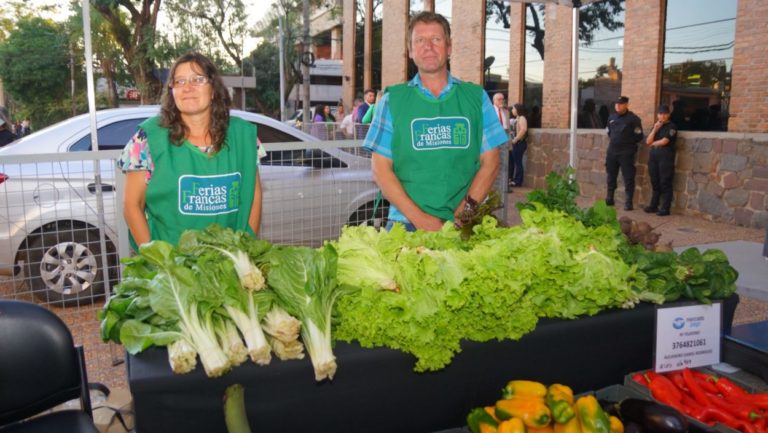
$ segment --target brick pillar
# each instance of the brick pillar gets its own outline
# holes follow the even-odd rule
[[[542,128],[568,128],[570,116],[570,102],[571,58],[572,8],[565,6],[560,6],[553,3],[547,3],[546,10],[544,64],[542,114]]]
[[[407,78],[407,65],[408,57],[406,43],[406,37],[409,19],[409,8],[410,4],[409,0],[389,0],[383,10],[382,49],[382,88],[405,81]]]
[[[649,129],[655,121],[655,111],[659,101],[661,90],[661,79],[663,63],[666,0],[626,0],[625,5],[625,27],[621,94],[630,98],[629,109],[639,116],[645,129]]]
[[[483,85],[483,66],[485,54],[484,46],[485,32],[485,3],[472,1],[467,2],[455,1],[452,4],[452,17],[451,28],[452,40],[451,73],[462,80]]]
[[[356,76],[355,48],[356,38],[355,26],[356,8],[356,0],[344,0],[343,9],[343,44],[342,48],[343,64],[342,94],[346,112],[351,112],[355,96]]]
[[[364,68],[363,75],[364,89],[372,88],[372,59],[373,27],[373,0],[366,0],[365,13],[364,46]]]
[[[768,3],[763,0],[739,0],[737,10],[734,55],[732,73],[732,90],[730,104],[728,130],[735,132],[754,132],[763,133],[768,132],[768,76],[768,50],[766,46],[768,42]]]
[[[510,43],[509,60],[509,80],[507,101],[509,105],[523,101],[523,94],[525,78],[525,71],[524,67],[525,57],[525,34],[526,4],[512,2],[510,8],[510,26],[509,39]]]

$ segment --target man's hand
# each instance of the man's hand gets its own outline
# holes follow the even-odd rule
[[[428,231],[438,231],[443,227],[444,221],[436,217],[422,212],[422,214],[417,218],[413,218],[410,222],[418,229]]]

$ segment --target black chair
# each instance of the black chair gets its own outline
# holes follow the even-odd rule
[[[89,394],[83,347],[75,347],[71,333],[63,321],[53,313],[41,306],[25,302],[0,300],[0,433],[57,432],[71,432],[98,433],[93,421]],[[81,410],[64,410],[45,414],[28,419],[57,405],[79,397]]]

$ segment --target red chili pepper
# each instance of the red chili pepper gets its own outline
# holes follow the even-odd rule
[[[649,388],[654,398],[665,403],[670,401],[678,403],[682,397],[682,392],[665,376],[656,374],[658,375],[651,377]]]
[[[709,394],[708,397],[711,404],[731,414],[740,419],[750,421],[754,421],[763,417],[755,408],[746,404],[731,402],[727,401],[715,395]]]
[[[715,384],[716,379],[712,376],[701,372],[696,370],[691,370],[692,374],[696,381],[702,389],[706,392],[714,394],[719,394],[720,392]]]
[[[737,396],[741,397],[748,396],[749,393],[739,386],[735,384],[726,377],[719,377],[715,383],[717,390],[725,396],[728,397],[732,397]]]
[[[768,422],[768,418],[764,417],[754,422],[756,430],[760,433],[762,433],[766,432],[766,427]]]
[[[684,394],[681,401],[681,406],[680,410],[687,415],[700,421],[708,424],[713,425],[715,421],[707,421],[704,419],[705,407],[702,406],[692,398],[686,394]]]
[[[683,372],[677,371],[674,372],[670,373],[669,372],[668,376],[675,385],[683,392],[688,392],[688,389],[683,378],[682,373]]]
[[[636,373],[631,377],[633,381],[647,388],[650,381],[648,377],[644,374],[640,373]]]
[[[705,408],[702,414],[703,420],[708,421],[714,421],[719,422],[732,428],[737,429],[741,421],[737,419],[730,414],[726,412],[716,408]]]
[[[752,423],[747,421],[742,420],[738,420],[736,426],[737,429],[744,433],[759,433],[758,431]]]
[[[688,389],[695,400],[701,404],[706,407],[710,405],[709,400],[704,391],[700,388],[695,379],[690,369],[686,368],[683,371],[683,377]]]

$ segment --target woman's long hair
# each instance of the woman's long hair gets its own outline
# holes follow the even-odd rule
[[[214,152],[218,152],[225,143],[227,129],[229,124],[231,99],[216,66],[205,56],[196,52],[190,52],[178,58],[171,68],[161,101],[160,126],[170,129],[170,141],[175,145],[180,145],[189,132],[189,128],[184,122],[176,105],[171,86],[175,76],[175,72],[179,65],[186,63],[191,63],[201,70],[201,74],[207,77],[213,88],[213,98],[211,104],[211,117],[209,127],[209,133],[211,137]]]
[[[524,104],[520,103],[513,104],[513,108],[517,111],[518,115],[518,116],[527,117],[528,113],[528,111]]]

